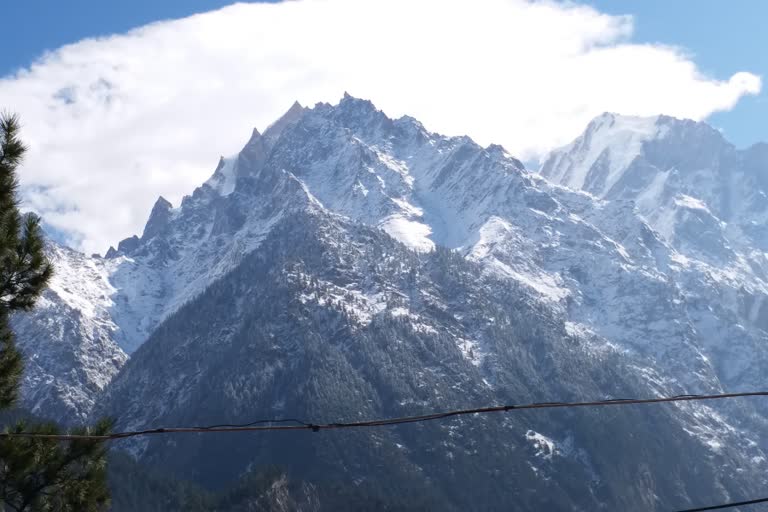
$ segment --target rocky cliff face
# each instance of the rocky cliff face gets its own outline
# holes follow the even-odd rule
[[[41,373],[57,380],[74,367],[71,397],[56,410],[41,401],[42,380],[28,382],[25,401],[65,419],[94,412],[116,415],[121,428],[182,424],[242,423],[276,417],[331,421],[417,413],[479,404],[681,394],[759,387],[759,370],[766,360],[759,194],[725,171],[735,161],[746,180],[761,181],[761,147],[738,153],[707,126],[665,118],[631,119],[603,115],[571,146],[553,154],[541,171],[549,179],[589,193],[558,186],[527,170],[500,146],[480,147],[468,138],[433,134],[412,118],[390,119],[366,101],[347,96],[337,105],[293,106],[281,120],[253,136],[240,154],[221,160],[212,177],[176,208],[160,198],[142,235],[123,242],[104,259],[91,259],[59,248],[62,269],[77,262],[94,269],[86,292],[69,294],[57,283],[35,317],[21,319],[20,341],[56,328],[44,318],[66,318],[76,332],[103,332],[103,336],[72,335],[66,345],[116,355],[108,369],[88,380],[87,360],[78,353],[67,366],[25,341],[25,351],[40,358]],[[524,511],[544,508],[662,510],[748,494],[764,485],[765,406],[757,401],[483,417],[346,434],[161,438],[129,445],[135,456],[215,486],[257,464],[280,463],[307,481],[356,483],[376,495],[434,496],[433,506],[486,510],[517,502]],[[750,210],[739,201],[742,191],[755,201]]]

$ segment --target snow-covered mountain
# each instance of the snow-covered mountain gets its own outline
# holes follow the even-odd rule
[[[721,133],[704,123],[664,116],[640,118],[603,114],[589,124],[584,134],[567,146],[554,152],[543,164],[541,174],[552,181],[634,209],[673,250],[671,254],[676,264],[675,280],[685,299],[682,303],[708,357],[718,369],[720,378],[731,387],[760,387],[768,325],[768,227],[768,144],[758,144],[741,151],[725,140]]]
[[[390,119],[367,101],[345,96],[338,105],[295,106],[262,134],[256,130],[240,154],[221,159],[212,177],[176,208],[160,197],[141,237],[127,238],[103,258],[91,258],[54,246],[58,273],[49,294],[34,315],[18,320],[20,342],[39,367],[25,385],[26,405],[64,420],[85,418],[91,410],[118,416],[120,427],[250,421],[254,418],[295,415],[320,421],[410,413],[482,403],[679,394],[757,388],[767,358],[764,265],[760,181],[767,151],[760,146],[739,153],[708,126],[666,118],[638,119],[602,115],[571,145],[553,154],[542,169],[543,179],[497,146],[481,147],[466,137],[448,137],[430,132],[413,118]],[[765,485],[765,406],[754,401],[712,405],[694,404],[602,414],[549,414],[480,419],[322,440],[249,440],[252,450],[234,450],[227,439],[204,445],[201,438],[136,443],[130,447],[141,460],[169,466],[203,482],[234,476],[257,463],[285,463],[302,478],[350,480],[394,491],[429,492],[464,507],[486,509],[517,499],[524,510],[552,506],[588,510],[661,510],[748,493]],[[38,341],[51,334],[72,355],[65,364]],[[72,382],[49,406],[46,381]],[[472,505],[472,490],[488,497]]]
[[[755,258],[760,253],[759,263],[764,264],[764,252],[768,246],[768,195],[768,144],[761,143],[744,150],[738,150],[724,138],[722,134],[705,123],[677,119],[665,116],[637,118],[604,113],[589,124],[584,134],[569,145],[553,153],[543,165],[541,173],[554,182],[607,199],[625,199],[635,202],[639,211],[662,236],[680,251],[718,266],[739,261],[737,253],[746,252],[744,256]]]
[[[115,343],[121,333],[112,316],[113,298],[118,291],[109,280],[116,268],[112,261],[90,257],[50,242],[48,252],[56,271],[50,285],[31,312],[17,315],[13,319],[13,327],[17,334],[18,343],[25,356],[25,366],[22,384],[22,396],[24,405],[37,415],[77,423],[86,420],[94,404],[95,397],[113,378],[127,359],[127,354]]]

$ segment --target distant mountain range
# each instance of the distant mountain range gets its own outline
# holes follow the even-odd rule
[[[119,429],[246,422],[272,418],[348,421],[498,403],[637,397],[760,389],[768,355],[768,227],[768,144],[738,151],[709,125],[665,117],[633,118],[604,113],[576,141],[548,156],[539,173],[531,172],[500,146],[481,147],[467,137],[447,137],[428,131],[412,117],[390,119],[367,101],[345,96],[338,104],[296,105],[262,134],[256,130],[240,154],[221,159],[212,177],[176,208],[163,198],[157,200],[141,237],[127,238],[100,259],[50,244],[57,276],[34,312],[14,319],[19,341],[28,358],[23,405],[39,414],[72,424],[105,414],[117,417]],[[416,509],[467,510],[666,510],[756,496],[766,487],[766,404],[760,400],[506,414],[343,433],[195,435],[146,439],[123,444],[141,464],[160,467],[214,489],[255,468],[278,464],[291,476],[318,488],[350,487],[396,510],[406,501]],[[314,507],[333,509],[320,492],[310,500]]]

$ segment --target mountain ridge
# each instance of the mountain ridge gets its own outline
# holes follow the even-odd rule
[[[467,137],[447,137],[428,131],[412,117],[389,118],[368,101],[345,95],[338,105],[294,106],[261,134],[256,130],[238,155],[221,159],[212,177],[174,208],[160,197],[142,234],[125,240],[105,258],[91,259],[55,248],[64,256],[92,269],[95,285],[79,295],[62,284],[75,281],[75,271],[63,273],[51,288],[52,300],[20,325],[19,339],[51,334],[70,350],[73,368],[91,368],[78,354],[84,348],[114,357],[110,371],[80,378],[55,414],[69,422],[102,413],[116,415],[122,428],[243,420],[280,404],[292,404],[297,415],[334,421],[361,412],[385,414],[455,406],[471,396],[485,404],[548,391],[537,400],[666,395],[758,388],[760,369],[768,360],[766,293],[755,258],[726,228],[704,248],[696,230],[677,230],[708,215],[681,217],[673,237],[638,207],[638,191],[625,176],[648,168],[660,172],[661,161],[701,162],[701,153],[688,158],[681,141],[700,141],[696,128],[675,136],[670,117],[641,122],[605,114],[591,123],[593,135],[556,152],[541,173],[611,195],[603,198],[555,184],[528,170],[499,146],[481,147]],[[494,437],[514,436],[509,449],[526,455],[514,470],[499,459],[488,467],[496,471],[510,470],[534,489],[551,491],[553,501],[527,494],[524,506],[636,507],[645,510],[662,506],[654,494],[687,502],[700,491],[714,498],[753,487],[764,464],[766,409],[760,404],[691,405],[633,418],[646,442],[654,421],[668,435],[642,475],[624,472],[624,498],[607,476],[620,461],[597,445],[586,419],[571,429],[563,418],[530,429],[512,419],[512,432],[480,422],[485,454]],[[382,433],[386,450],[359,437],[354,443],[367,453],[385,450],[394,488],[403,488],[409,479],[470,507],[449,489],[463,480],[444,471],[450,461],[417,446],[451,442],[450,424],[405,442]],[[191,440],[182,456],[166,441],[133,445],[133,454],[149,464],[169,464],[193,479],[216,479],[199,466],[206,448]],[[36,394],[69,370],[49,360],[40,345],[21,346],[42,363],[26,381],[25,402],[31,408],[51,407]],[[692,449],[711,489],[703,491],[679,465],[671,488],[647,476],[672,463],[661,454]],[[381,478],[362,455],[345,454],[344,443],[325,446],[303,445],[322,468],[326,458],[343,460],[348,472],[336,477]],[[704,211],[682,181],[681,186],[664,205],[689,213]],[[472,442],[464,437],[451,452],[479,474],[486,474],[472,460]],[[238,456],[240,470],[252,463],[273,463],[281,454],[255,442],[265,457]],[[74,324],[73,336],[62,338],[43,319],[52,315]],[[494,505],[521,496],[484,483]],[[586,494],[563,470],[594,484]],[[760,168],[760,147],[743,160]],[[607,161],[595,140],[614,148]],[[321,480],[323,469],[299,476]],[[734,471],[750,463],[749,477]],[[662,137],[655,128],[660,119],[666,126]]]

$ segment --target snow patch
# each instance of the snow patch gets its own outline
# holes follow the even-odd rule
[[[525,435],[526,440],[530,442],[536,450],[536,456],[549,461],[555,455],[560,454],[555,442],[550,438],[532,430],[528,430]]]
[[[228,196],[234,191],[236,182],[236,166],[238,159],[238,155],[227,158],[222,158],[222,161],[215,173],[204,183],[217,191],[222,196]]]
[[[486,351],[483,351],[478,341],[471,340],[464,338],[459,338],[457,341],[457,345],[464,358],[476,367],[480,366],[487,355]],[[486,383],[490,388],[490,385],[487,381]]]
[[[680,194],[675,197],[675,205],[691,209],[695,209],[702,210],[708,213],[710,213],[709,209],[704,202],[698,199],[688,195]]]
[[[409,220],[401,215],[396,214],[384,219],[378,226],[391,236],[412,249],[421,252],[427,252],[431,251],[435,248],[435,244],[429,237],[433,231],[427,224],[413,220]]]

